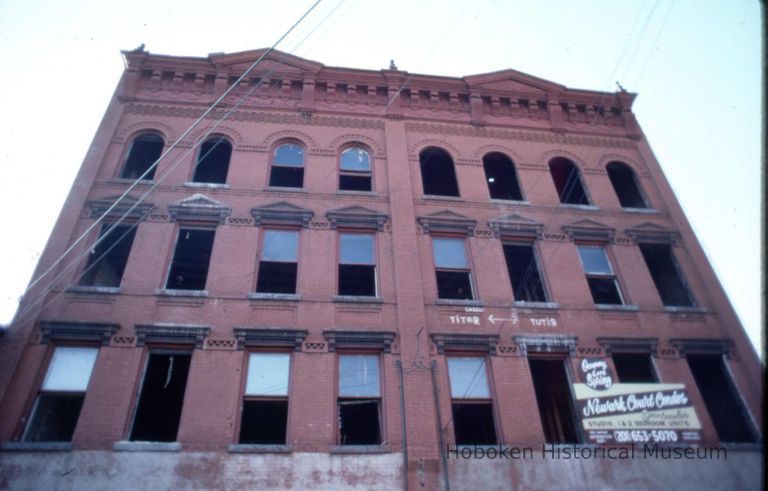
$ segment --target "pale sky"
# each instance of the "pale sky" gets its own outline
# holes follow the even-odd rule
[[[758,0],[681,0],[563,1],[443,0],[437,2],[394,0],[325,0],[277,49],[329,65],[381,70],[394,58],[399,69],[415,73],[461,76],[511,68],[573,88],[614,91],[617,79],[628,90],[639,94],[633,110],[754,345],[762,347],[761,276],[761,28],[762,10]],[[233,52],[271,46],[313,2],[309,0],[276,2],[234,1],[213,4],[209,1],[82,1],[0,0],[0,96],[2,145],[0,149],[0,220],[5,234],[0,244],[0,324],[9,323],[122,71],[121,49],[132,49],[145,42],[148,52],[202,57],[213,52]]]

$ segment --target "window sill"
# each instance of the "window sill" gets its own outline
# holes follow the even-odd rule
[[[135,183],[138,184],[153,185],[157,182],[153,179],[148,179],[140,180],[132,178],[115,178],[107,181],[111,183],[126,184],[131,184]]]
[[[383,303],[383,299],[381,297],[367,296],[341,295],[335,295],[332,300],[333,302],[344,303],[370,303],[379,304]]]
[[[453,196],[431,195],[423,195],[423,199],[428,200],[443,200],[450,201],[463,202],[464,200],[459,196]]]
[[[35,452],[67,452],[72,451],[73,447],[72,442],[7,442],[0,445],[0,451]]]
[[[566,203],[560,203],[560,207],[576,209],[591,210],[596,210],[600,209],[597,206],[593,205],[572,204]]]
[[[517,301],[513,301],[513,307],[520,308],[527,308],[549,310],[555,310],[560,308],[560,304],[556,302],[539,302]]]
[[[392,449],[387,445],[335,445],[330,447],[330,454],[377,454],[390,453]]]
[[[705,308],[696,306],[664,306],[664,311],[671,313],[698,313],[700,314],[707,313],[707,310]]]
[[[291,294],[269,293],[252,292],[248,294],[248,300],[261,300],[268,301],[272,300],[279,301],[299,301],[302,297],[298,294]]]
[[[447,305],[466,306],[470,306],[483,307],[482,301],[478,300],[451,299],[435,299],[435,305]]]
[[[113,451],[118,452],[179,452],[182,448],[181,443],[177,442],[150,442],[128,441],[118,441],[113,444]]]
[[[267,444],[232,444],[228,446],[228,453],[282,453],[280,454],[292,453],[293,450],[291,445]]]
[[[531,206],[530,202],[526,200],[511,200],[495,198],[491,198],[490,201],[492,203],[496,203],[509,205],[524,206]]]
[[[183,185],[186,187],[200,188],[217,189],[223,188],[225,189],[231,187],[225,183],[214,183],[192,182],[185,182]]]
[[[612,311],[620,311],[635,312],[639,311],[639,307],[636,305],[602,304],[595,304],[595,308],[599,310]]]
[[[659,211],[655,209],[651,208],[639,208],[625,207],[627,208],[622,208],[622,211],[629,213],[646,214],[655,214],[659,213]]]
[[[105,294],[118,294],[122,291],[120,287],[91,286],[90,286],[72,286],[66,289],[66,293],[82,293]]]
[[[365,196],[379,196],[380,194],[375,191],[366,191],[344,190],[339,190],[335,193],[338,195],[342,195]]]
[[[154,294],[159,296],[174,297],[208,297],[209,295],[208,290],[191,290],[169,289],[154,289]]]
[[[285,187],[272,186],[268,186],[262,189],[263,191],[284,192],[307,193],[307,191],[305,188]]]

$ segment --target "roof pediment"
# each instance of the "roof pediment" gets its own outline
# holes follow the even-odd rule
[[[464,81],[468,84],[470,88],[514,92],[548,94],[558,93],[566,90],[565,86],[558,84],[511,69],[507,69],[501,71],[467,76],[463,77]]]
[[[273,70],[277,73],[293,72],[300,73],[314,74],[320,71],[324,66],[320,63],[308,60],[276,50],[271,50],[259,63],[256,68],[259,72],[272,72]],[[228,69],[233,72],[243,72],[266,53],[268,49],[258,49],[233,53],[213,53],[208,56],[211,62],[216,68],[223,69]]]

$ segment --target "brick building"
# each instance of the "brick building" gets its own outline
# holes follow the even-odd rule
[[[0,484],[23,487],[175,487],[266,487],[388,489],[482,488],[671,487],[759,486],[761,465],[761,365],[631,112],[634,94],[577,90],[511,70],[458,78],[332,67],[275,51],[258,50],[197,58],[124,51],[125,70],[35,273],[53,270],[25,296],[15,322],[0,341]],[[614,459],[598,450],[646,449],[657,453]],[[503,448],[520,458],[480,459],[477,453]],[[235,88],[188,133],[189,126],[244,74]],[[671,460],[659,452],[694,451],[693,459]]]

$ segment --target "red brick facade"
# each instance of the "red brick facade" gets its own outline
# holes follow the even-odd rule
[[[98,346],[97,354],[70,446],[64,449],[95,470],[112,458],[136,464],[116,468],[117,478],[134,479],[149,468],[172,473],[164,485],[226,487],[238,482],[252,485],[385,488],[401,485],[405,434],[410,488],[436,488],[446,481],[469,488],[480,473],[488,479],[486,487],[530,484],[535,477],[510,462],[481,472],[468,462],[445,464],[439,441],[455,444],[447,357],[484,358],[497,443],[520,446],[542,445],[544,434],[528,359],[533,356],[563,359],[572,378],[583,358],[611,358],[611,347],[623,340],[651,356],[659,383],[684,383],[702,426],[700,446],[716,446],[720,442],[685,355],[705,352],[721,356],[759,442],[761,432],[762,367],[631,112],[634,94],[575,90],[511,70],[457,78],[330,67],[273,51],[191,133],[185,131],[264,51],[191,58],[125,52],[126,69],[37,268],[40,275],[74,243],[73,250],[48,278],[63,275],[51,289],[46,278],[26,295],[15,323],[0,344],[0,440],[7,463],[15,459],[16,475],[0,465],[0,483],[57,483],[51,476],[33,480],[21,441],[56,345]],[[181,451],[152,460],[113,446],[129,438],[149,352],[177,348],[192,353],[176,441]],[[123,204],[103,215],[108,224],[140,198],[127,223],[138,225],[118,287],[81,286],[89,248],[99,235],[99,225],[75,242],[134,181],[121,176],[136,138],[149,132],[162,136],[167,154],[158,164],[153,181],[139,181]],[[249,352],[290,352],[286,447],[242,456],[237,449]],[[339,441],[339,357],[344,354],[376,354],[380,371],[380,445],[354,448]],[[298,231],[295,294],[259,294],[256,289],[266,230]],[[169,288],[168,276],[179,230],[216,230],[204,292]],[[339,295],[340,240],[344,233],[373,236],[375,296]],[[441,237],[463,240],[471,291],[471,300],[439,298],[432,239]],[[639,245],[651,243],[668,246],[692,300],[690,306],[665,306]],[[502,244],[532,245],[546,298],[535,302],[516,301]],[[595,305],[580,259],[578,245],[598,245],[605,251],[621,295],[621,305]],[[233,148],[224,185],[192,183],[201,140],[210,133],[225,138]],[[459,196],[424,195],[421,156],[434,147],[447,152],[456,175]],[[496,151],[512,161],[523,200],[492,199],[482,159]],[[340,190],[340,156],[351,144],[368,151],[371,191]],[[588,204],[561,204],[549,163],[564,157],[578,168]],[[298,187],[274,186],[276,148],[286,142],[302,147],[303,183]],[[628,165],[647,207],[622,207],[606,168],[611,161]],[[601,482],[614,487],[646,472],[683,480],[675,467],[652,468],[639,463],[632,470]],[[725,480],[756,472],[760,460],[745,452],[743,469],[711,471]],[[255,462],[282,475],[238,473]],[[547,468],[543,480],[558,481],[557,468]]]

